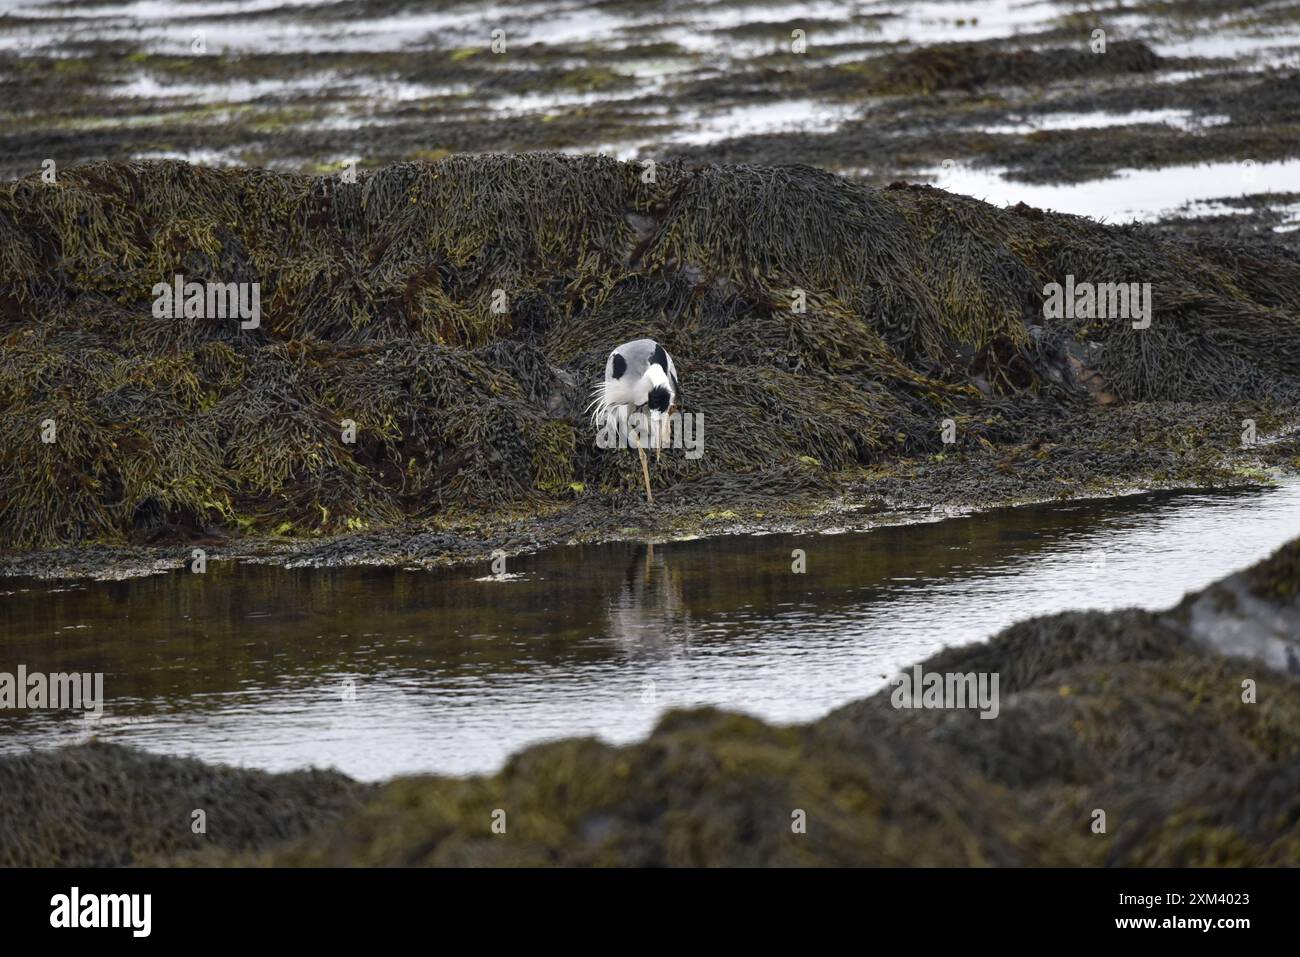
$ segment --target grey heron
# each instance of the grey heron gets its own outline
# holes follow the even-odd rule
[[[656,457],[670,436],[671,422],[670,417],[678,399],[679,389],[675,364],[661,344],[649,337],[628,342],[616,347],[608,357],[603,381],[592,391],[592,420],[598,427],[604,427],[609,416],[616,416],[622,436],[631,413],[638,412],[649,417],[649,443],[656,451]],[[626,429],[632,436],[638,450],[649,504],[653,505],[646,454],[635,429]]]

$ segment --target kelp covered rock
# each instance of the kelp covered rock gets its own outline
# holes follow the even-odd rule
[[[70,748],[12,756],[0,761],[0,867],[70,865],[102,867],[149,863],[173,863],[194,851],[255,849],[310,832],[358,805],[373,790],[338,773],[314,771],[279,775],[205,765],[199,761],[151,755],[112,745],[94,743]]]
[[[635,501],[636,461],[600,451],[580,408],[612,345],[647,334],[664,341],[680,367],[685,411],[706,416],[704,456],[665,456],[655,469],[665,502],[691,502],[693,487],[744,489],[747,477],[778,469],[822,495],[832,474],[942,449],[941,421],[953,418],[964,450],[1050,440],[1064,419],[1097,403],[1254,401],[1280,409],[1300,396],[1300,264],[1279,247],[1180,243],[1139,227],[1114,227],[1019,206],[1005,210],[929,188],[871,189],[814,169],[623,164],[603,157],[457,156],[436,163],[394,165],[351,182],[256,170],[217,170],[172,163],[90,165],[0,185],[0,548],[372,529],[451,512],[571,502],[574,494],[601,497],[614,509]],[[1156,316],[1144,330],[1123,319],[1044,319],[1043,288],[1070,275],[1087,282],[1151,282]],[[232,319],[156,317],[154,287],[179,275],[195,283],[259,283],[261,315],[256,329]]]

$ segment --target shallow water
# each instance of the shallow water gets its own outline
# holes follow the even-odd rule
[[[418,771],[489,772],[521,746],[549,738],[588,734],[621,743],[644,735],[667,707],[713,703],[782,722],[809,720],[883,686],[889,675],[947,645],[983,640],[1014,620],[1072,608],[1163,607],[1300,535],[1300,482],[1273,489],[1238,493],[1145,495],[1110,501],[1036,506],[940,521],[834,534],[727,537],[656,545],[622,544],[562,548],[512,560],[500,580],[485,567],[420,572],[369,568],[317,570],[212,564],[204,576],[185,572],[119,582],[63,584],[0,580],[0,671],[103,672],[107,706],[94,730],[104,739],[156,751],[269,769],[331,765],[365,780]],[[10,712],[0,716],[0,752],[51,746],[85,737],[88,725],[62,712]],[[792,550],[806,552],[806,574],[792,573]]]
[[[1111,177],[1070,184],[1047,184],[1018,182],[1007,178],[1004,170],[973,168],[952,162],[928,172],[935,186],[1004,207],[1022,202],[1051,211],[1081,215],[1111,223],[1119,223],[1157,219],[1188,204],[1265,193],[1288,193],[1300,188],[1300,160],[1260,162],[1219,162],[1136,170],[1121,170]]]

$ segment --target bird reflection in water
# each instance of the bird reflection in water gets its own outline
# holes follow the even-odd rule
[[[664,653],[685,652],[688,644],[690,616],[683,600],[680,571],[675,573],[666,559],[665,549],[655,550],[654,542],[647,542],[643,551],[636,552],[627,565],[622,584],[617,594],[609,598],[608,635],[630,652],[645,651]]]

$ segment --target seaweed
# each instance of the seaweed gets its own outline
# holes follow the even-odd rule
[[[930,188],[871,188],[813,168],[622,163],[606,157],[472,155],[385,167],[353,181],[258,170],[214,170],[175,162],[90,164],[63,170],[55,184],[31,176],[0,188],[0,548],[360,531],[442,516],[565,504],[578,487],[620,509],[631,504],[637,476],[633,459],[596,449],[580,401],[613,344],[647,334],[663,341],[682,369],[684,409],[709,422],[704,457],[664,456],[656,470],[666,501],[689,502],[691,484],[742,494],[773,469],[810,495],[826,492],[827,477],[943,450],[940,422],[958,422],[964,450],[1058,440],[1098,402],[1256,402],[1276,414],[1300,397],[1300,264],[1281,247],[1179,240],[1141,227],[1114,227],[1022,207],[1006,210]],[[1069,275],[1097,282],[1151,282],[1157,315],[1146,330],[1119,319],[1045,319],[1043,287]],[[222,318],[157,318],[152,291],[178,274],[190,282],[259,283],[262,316],[256,329]],[[55,441],[42,441],[43,422],[55,423]]]
[[[316,770],[279,775],[258,771],[210,767],[196,760],[150,755],[113,745],[94,743],[75,748],[11,756],[0,764],[0,867],[80,865],[98,867],[175,863],[180,858],[216,847],[232,851],[250,850],[312,831],[361,805],[374,789],[334,772]],[[192,831],[195,810],[204,812],[205,830]],[[54,782],[95,782],[91,787],[68,787]]]

